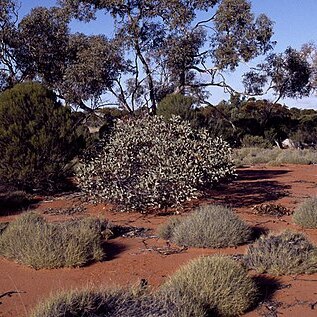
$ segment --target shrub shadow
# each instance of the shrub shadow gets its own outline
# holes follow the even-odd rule
[[[283,184],[275,180],[271,180],[271,178],[275,178],[276,176],[288,173],[286,170],[242,170],[239,174],[238,178],[231,183],[217,186],[217,187],[206,192],[206,198],[214,200],[217,203],[224,204],[234,208],[245,207],[249,207],[266,202],[275,201],[290,194],[288,191],[291,187],[290,185]]]
[[[286,287],[288,287],[288,285],[283,285],[279,278],[268,276],[269,275],[260,274],[262,275],[257,275],[253,277],[253,279],[257,286],[259,291],[259,297],[258,297],[256,302],[253,307],[249,307],[251,308],[247,311],[250,311],[261,308],[263,306],[272,305],[270,304],[275,305],[275,303],[273,299],[274,295],[277,291]]]
[[[128,248],[123,244],[113,240],[107,240],[109,241],[105,241],[102,246],[104,250],[105,254],[105,261],[109,261],[114,259],[116,258],[123,252]]]
[[[15,192],[0,192],[0,216],[6,216],[18,214],[30,208],[34,208],[41,200],[40,198],[35,198],[23,192],[17,191]]]

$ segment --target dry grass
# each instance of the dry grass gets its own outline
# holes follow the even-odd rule
[[[270,149],[256,148],[242,148],[240,149],[235,149],[233,155],[234,161],[236,166],[252,165],[261,163],[266,164],[272,165],[289,164],[317,164],[317,151],[308,149],[301,150],[293,149],[282,149],[274,148]]]
[[[95,290],[90,288],[86,288],[82,290],[75,290],[54,295],[45,301],[39,304],[32,313],[30,317],[68,317],[87,316],[91,317],[95,316],[128,317],[174,317],[174,304],[167,308],[163,301],[152,295],[147,294],[135,289],[128,290],[120,289],[103,289]]]
[[[299,233],[295,233],[288,231],[286,231],[281,234],[276,236],[275,235],[263,236],[255,242],[255,244],[249,247],[246,255],[244,261],[247,267],[255,270],[259,273],[267,273],[275,275],[294,274],[308,274],[317,272],[317,248],[310,243],[305,236]]]
[[[218,248],[232,246],[236,246],[245,243],[251,239],[252,233],[251,228],[240,219],[236,215],[232,210],[226,207],[218,205],[207,205],[199,208],[190,215],[180,220],[173,219],[162,227],[160,229],[159,233],[162,238],[166,238],[177,244],[182,246],[203,247]]]
[[[220,315],[221,316],[233,316],[240,315],[254,304],[258,295],[258,291],[254,282],[247,274],[244,268],[238,263],[229,257],[217,256],[210,256],[196,259],[183,266],[162,285],[159,291],[163,297],[176,304],[177,310],[176,316],[184,317],[193,316],[199,317]]]
[[[77,267],[82,266],[92,261],[98,261],[103,259],[104,252],[102,247],[101,226],[100,221],[89,218],[61,223],[47,223],[42,216],[34,213],[26,213],[13,222],[9,224],[0,236],[0,255],[18,262],[32,267],[36,269],[47,268],[72,267]]]
[[[317,197],[314,197],[307,199],[301,204],[297,207],[293,215],[293,219],[295,223],[305,228],[317,228]]]

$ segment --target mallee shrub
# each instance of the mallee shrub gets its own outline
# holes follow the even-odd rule
[[[161,208],[178,205],[188,200],[198,197],[206,187],[214,185],[233,176],[235,172],[230,149],[226,142],[219,138],[213,139],[206,130],[194,131],[188,122],[184,122],[178,117],[173,117],[166,122],[161,116],[146,116],[141,118],[131,118],[117,122],[109,139],[99,153],[90,159],[82,162],[77,173],[79,184],[83,191],[99,199],[111,202],[128,209],[144,211],[151,208]]]

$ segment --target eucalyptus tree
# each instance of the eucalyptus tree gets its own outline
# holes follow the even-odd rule
[[[69,28],[70,16],[64,9],[57,7],[48,8],[40,7],[35,8],[17,23],[18,15],[16,9],[18,4],[13,1],[6,0],[8,4],[7,9],[8,13],[4,18],[2,36],[0,61],[3,66],[2,70],[3,88],[9,87],[20,81],[29,80],[36,80],[41,82],[52,89],[69,104],[76,105],[89,112],[99,100],[101,95],[108,90],[119,73],[124,71],[124,67],[121,62],[120,49],[110,40],[103,35],[89,36],[78,33],[72,34]],[[12,16],[16,18],[13,22]]]
[[[258,65],[245,74],[243,82],[246,88],[242,93],[246,95],[264,94],[268,90],[273,90],[279,99],[286,96],[299,97],[309,94],[311,86],[311,68],[305,61],[304,55],[292,49],[288,49],[284,54],[274,54],[272,38],[273,32],[273,23],[265,14],[255,16],[252,12],[251,3],[246,0],[58,0],[59,7],[34,9],[18,23],[17,6],[15,0],[3,0],[0,5],[1,49],[0,54],[1,72],[0,81],[2,89],[26,79],[35,79],[41,81],[57,92],[59,96],[68,102],[87,110],[104,104],[100,96],[107,96],[109,102],[117,105],[132,113],[138,108],[147,107],[155,114],[158,102],[168,94],[179,93],[193,97],[199,102],[208,104],[208,97],[212,87],[219,87],[232,94],[236,94],[235,88],[230,86],[226,80],[226,73],[235,71],[241,64],[248,64],[264,55],[264,62]],[[104,29],[104,34],[92,36],[70,33],[69,22],[74,18],[88,22],[95,18],[97,11],[103,11],[113,27],[110,38],[106,37],[108,30]]]

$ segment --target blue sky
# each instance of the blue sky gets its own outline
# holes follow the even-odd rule
[[[255,14],[264,13],[270,17],[274,22],[274,35],[273,40],[278,41],[275,50],[282,53],[289,45],[299,50],[303,43],[312,42],[317,43],[317,0],[251,0],[252,7]],[[88,24],[76,22],[72,23],[72,30],[83,32],[87,34],[110,33],[110,28],[102,12],[98,20]],[[20,12],[22,16],[29,12],[32,7],[41,6],[51,6],[56,4],[56,0],[20,0],[21,4],[21,8]],[[304,108],[313,108],[317,109],[317,97],[311,97],[296,100],[292,99],[283,100],[290,107],[294,106]],[[219,90],[213,91],[213,95],[210,100],[215,103],[223,99],[229,98]],[[239,72],[229,76],[231,83],[241,82]]]

